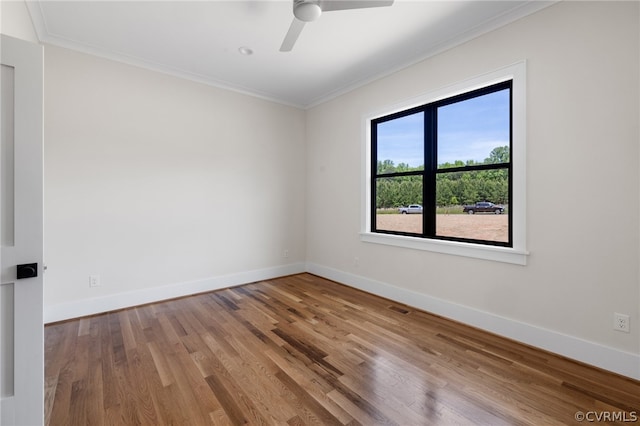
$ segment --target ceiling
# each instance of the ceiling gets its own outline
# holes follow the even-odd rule
[[[326,12],[317,20],[306,25],[292,51],[285,53],[278,51],[293,18],[292,0],[224,1],[64,1],[42,0],[26,2],[40,41],[163,72],[200,82],[303,108],[315,105],[380,77],[386,75],[489,31],[544,8],[554,2],[525,0],[499,1],[472,0],[422,1],[398,0],[390,7]],[[250,48],[254,54],[244,55],[238,51],[242,47]]]

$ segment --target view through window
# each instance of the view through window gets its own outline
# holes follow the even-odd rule
[[[462,241],[504,246],[512,246],[511,217],[512,166],[511,157],[512,119],[512,81],[507,81],[379,118],[371,120],[372,183],[371,231],[427,238]]]

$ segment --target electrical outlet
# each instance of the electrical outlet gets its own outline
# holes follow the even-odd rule
[[[614,314],[614,330],[629,333],[630,331],[629,316],[625,314],[615,313]]]
[[[89,285],[90,287],[94,287],[101,286],[100,277],[99,275],[90,275],[89,278]]]
[[[289,250],[287,249],[286,248],[283,252],[283,258],[285,258],[285,259],[289,257]]]

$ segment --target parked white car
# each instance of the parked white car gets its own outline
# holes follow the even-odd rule
[[[407,207],[399,207],[398,211],[402,214],[422,214],[423,212],[423,208],[421,205],[413,204],[414,205],[410,205]]]

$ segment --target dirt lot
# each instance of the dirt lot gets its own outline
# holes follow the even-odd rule
[[[499,215],[493,214],[479,214],[469,215],[465,214],[443,215],[438,214],[436,218],[436,229],[437,235],[444,236],[452,236],[464,238],[504,242],[508,242],[508,214]],[[377,229],[403,232],[422,233],[422,215],[418,214],[377,214]]]

